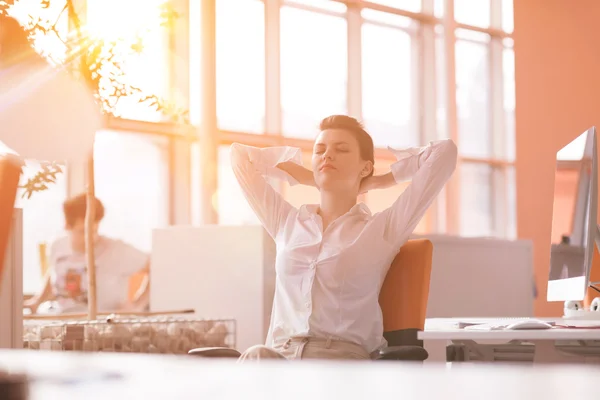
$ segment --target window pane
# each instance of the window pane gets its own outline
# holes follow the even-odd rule
[[[107,41],[118,40],[120,44],[117,50],[125,76],[118,81],[140,89],[143,93],[124,97],[118,100],[115,107],[115,114],[124,118],[151,121],[160,121],[167,118],[148,103],[138,103],[141,98],[154,95],[169,100],[169,56],[168,33],[167,27],[161,26],[164,0],[130,0],[122,2],[118,0],[87,0],[87,23],[86,28],[92,37],[98,37]],[[107,99],[113,91],[113,84],[105,80],[102,84],[101,95]],[[134,50],[141,46],[141,51]],[[111,102],[117,101],[113,96]]]
[[[401,9],[412,12],[421,12],[421,0],[370,0],[371,3],[379,4],[394,8]]]
[[[265,103],[265,57],[264,6],[261,1],[253,0],[218,0],[216,9],[217,65],[217,116],[220,129],[253,133],[264,133]]]
[[[315,138],[320,120],[330,114],[347,114],[347,44],[346,23],[343,18],[286,7],[281,8],[281,93],[283,134],[289,136]]]
[[[493,223],[492,202],[492,189],[491,185],[492,175],[492,170],[489,165],[481,164],[474,164],[462,163],[460,170],[460,210],[460,234],[463,236],[492,236]]]
[[[490,87],[488,46],[468,41],[460,40],[456,44],[456,76],[459,146],[462,156],[479,157],[491,157],[492,149],[490,122]]]
[[[506,177],[506,188],[505,192],[507,197],[506,200],[508,217],[506,223],[506,239],[517,239],[517,217],[516,194],[516,173],[514,167],[510,167],[505,171]]]
[[[362,33],[362,78],[363,82],[362,95],[363,119],[366,127],[372,136],[376,146],[381,147],[389,146],[404,147],[418,144],[419,136],[416,120],[417,108],[413,101],[417,88],[418,79],[415,75],[411,36],[403,30],[369,24],[363,24]]]
[[[511,239],[516,239],[516,191],[515,172],[514,167],[497,168],[497,167],[493,169],[493,204],[494,232],[496,236]]]
[[[514,19],[513,0],[502,0],[502,29],[507,32],[513,32],[514,26]]]
[[[404,191],[410,183],[406,182],[401,184],[396,185],[384,190],[375,190],[367,193],[365,197],[365,203],[373,214],[380,212],[390,207],[395,201]],[[375,160],[375,174],[377,175],[384,174],[390,171],[391,160]],[[430,216],[428,211],[415,228],[414,233],[422,234],[423,233],[428,233],[429,221]]]
[[[202,174],[203,165],[200,145],[199,142],[193,142],[190,147],[190,167],[191,169],[190,174],[191,186],[190,191],[191,213],[192,225],[196,226],[204,224],[202,212],[203,207],[202,188]]]
[[[515,71],[514,50],[506,47],[503,51],[503,58],[504,102],[505,124],[505,143],[507,152],[506,156],[508,161],[514,161],[515,157],[516,138],[515,117]]]
[[[219,224],[226,225],[255,225],[260,224],[260,222],[247,202],[231,168],[229,146],[220,146],[218,154],[218,189],[216,197],[213,200],[213,207],[217,210],[219,218]]]
[[[445,0],[434,0],[434,16],[438,18],[442,18],[444,16],[445,10]]]
[[[189,115],[190,123],[195,126],[199,126],[201,122],[202,96],[203,85],[201,76],[202,66],[201,48],[202,36],[202,4],[198,1],[188,1],[189,17],[187,19],[189,23],[189,59],[188,63],[190,72],[189,77]],[[218,20],[216,29],[219,29]],[[217,47],[217,58],[218,56],[218,45]],[[217,1],[217,6],[220,4]]]
[[[410,28],[418,24],[412,18],[407,17],[386,12],[383,12],[370,9],[361,9],[361,15],[365,22],[377,22],[382,23],[388,25],[393,25],[399,28]]]
[[[97,134],[94,149],[94,155],[96,195],[105,205],[105,217],[100,227],[100,233],[123,240],[145,251],[151,251],[152,229],[166,226],[169,221],[169,202],[168,141],[164,138],[159,138],[148,135],[134,134],[111,131],[102,131]]]
[[[436,26],[435,51],[435,63],[436,85],[436,131],[438,139],[445,139],[449,137],[448,133],[447,106],[447,90],[446,57],[445,46],[442,25]]]
[[[454,6],[455,20],[460,23],[487,28],[490,24],[490,0],[454,0]]]
[[[58,174],[55,184],[49,184],[47,189],[41,192],[36,192],[28,199],[22,197],[24,190],[19,188],[16,201],[16,207],[23,209],[23,288],[25,293],[38,293],[41,288],[42,278],[38,246],[43,243],[49,245],[63,233],[64,223],[64,218],[62,210],[62,204],[66,198],[67,192],[67,181],[64,166],[63,173]],[[28,161],[21,177],[21,185],[38,173],[40,167],[38,163]]]
[[[336,1],[326,0],[285,0],[285,3],[291,4],[306,5],[319,8],[325,10],[342,13],[346,11],[347,8],[345,4]]]

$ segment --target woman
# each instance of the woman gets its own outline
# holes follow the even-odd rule
[[[244,352],[239,360],[270,358],[303,359],[369,359],[376,350],[384,346],[382,313],[378,302],[379,292],[391,262],[414,229],[456,167],[457,149],[451,140],[434,141],[426,147],[394,152],[398,160],[387,174],[374,176],[374,147],[372,139],[357,120],[347,116],[335,115],[324,119],[319,126],[321,131],[314,144],[311,172],[301,166],[301,150],[287,147],[260,149],[233,143],[231,150],[232,167],[247,200],[265,228],[276,242],[276,286],[270,326],[266,346],[254,346]],[[303,205],[298,210],[284,200],[267,182],[264,177],[278,176],[291,182],[314,186],[320,191],[320,205]],[[359,193],[386,188],[411,178],[412,182],[392,206],[373,216],[366,205],[356,203]]]

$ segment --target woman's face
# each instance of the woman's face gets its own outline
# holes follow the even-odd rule
[[[330,191],[349,191],[354,190],[358,191],[362,178],[368,175],[372,169],[372,162],[361,159],[359,143],[356,138],[350,133],[342,129],[329,129],[321,132],[315,142],[313,150],[312,163],[313,174],[318,188]]]

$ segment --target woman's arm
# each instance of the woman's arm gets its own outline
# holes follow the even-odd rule
[[[391,172],[379,177],[374,177],[368,185],[378,188],[386,187],[393,184],[413,180],[393,205],[379,214],[377,218],[385,219],[383,236],[388,242],[399,245],[409,237],[427,210],[451,176],[456,168],[457,156],[457,148],[452,140],[441,140],[429,143],[426,147],[398,152],[394,151],[399,160],[391,166]]]
[[[266,177],[271,176],[287,179],[292,184],[299,183],[296,179],[277,166],[293,164],[301,165],[302,157],[300,149],[282,146],[283,147],[260,148],[234,143],[231,147],[231,163],[233,171],[247,201],[271,237],[275,238],[278,234],[279,230],[289,214],[294,208],[267,182]]]

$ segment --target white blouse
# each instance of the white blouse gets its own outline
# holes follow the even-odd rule
[[[231,147],[232,168],[248,202],[276,244],[276,286],[270,326],[266,346],[275,346],[294,336],[314,336],[328,339],[349,341],[361,345],[370,353],[387,344],[383,336],[383,319],[378,300],[381,286],[392,261],[415,228],[456,167],[457,149],[452,140],[440,140],[423,147],[399,151],[390,149],[398,160],[390,167],[396,183],[412,179],[411,183],[389,208],[373,215],[365,204],[360,203],[333,222],[323,231],[317,205],[305,205],[297,209],[290,204],[267,182],[266,177],[278,177],[294,184],[298,184],[293,178],[275,166],[288,160],[302,165],[301,149],[287,147],[257,148],[234,143]]]

